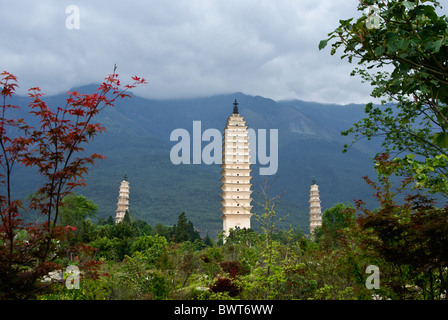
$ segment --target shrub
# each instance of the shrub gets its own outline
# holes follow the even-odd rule
[[[234,279],[226,278],[218,278],[216,282],[210,287],[210,290],[215,293],[219,293],[226,292],[231,297],[236,297],[241,292],[241,288],[232,280]]]
[[[220,263],[222,270],[226,273],[228,273],[231,278],[234,278],[239,275],[243,275],[248,273],[249,272],[248,268],[242,265],[239,261],[232,260],[230,261],[224,261]]]

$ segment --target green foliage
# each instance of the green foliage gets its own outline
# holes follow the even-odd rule
[[[62,204],[60,210],[60,224],[66,226],[70,225],[79,228],[83,222],[88,218],[94,218],[98,210],[98,206],[92,202],[92,201],[81,195],[72,194],[67,196],[62,200]]]
[[[177,242],[183,242],[189,240],[188,226],[188,222],[183,211],[178,217],[178,221],[174,229],[174,240]]]
[[[187,219],[184,211],[178,217],[178,219],[177,224],[173,226],[174,240],[176,242],[180,242],[189,241],[193,242],[197,239],[201,239],[199,234],[195,229],[192,222],[188,220]]]
[[[131,218],[128,210],[126,210],[125,215],[124,215],[122,223],[132,224],[131,223]]]
[[[364,279],[362,269],[366,264],[360,253],[341,240],[337,251],[320,248],[316,243],[308,241],[299,230],[285,232],[275,228],[275,207],[270,206],[266,214],[263,232],[258,233],[251,229],[241,229],[231,230],[225,242],[217,246],[211,243],[207,246],[198,239],[182,241],[175,237],[176,231],[183,228],[193,229],[185,215],[181,214],[176,226],[149,228],[139,220],[127,223],[95,225],[93,234],[96,238],[88,244],[96,249],[94,256],[104,262],[96,278],[82,278],[80,290],[72,291],[57,285],[53,293],[40,297],[44,299],[351,299],[370,299],[368,291],[363,286]],[[341,206],[336,206],[325,219],[338,221]],[[170,231],[169,239],[163,234],[153,233],[158,230],[163,232]],[[152,234],[141,234],[137,229],[151,230]],[[346,233],[347,225],[341,230]]]
[[[75,227],[74,234],[75,236],[71,238],[71,243],[87,242],[91,241],[95,237],[94,232],[94,226],[90,219],[95,217],[98,209],[98,206],[82,195],[70,194],[63,199],[60,211],[60,224],[64,226],[70,226]]]
[[[158,235],[153,236],[149,235],[150,236],[143,236],[137,237],[134,241],[131,246],[131,251],[132,255],[142,255],[146,257],[145,259],[147,266],[161,266],[166,263],[168,251],[167,248],[169,244],[167,240],[163,237]]]
[[[401,299],[423,298],[428,299],[440,299],[448,290],[448,284],[446,280],[448,276],[448,254],[446,248],[448,244],[448,207],[437,208],[433,199],[419,193],[406,195],[404,204],[399,204],[396,199],[412,181],[412,178],[404,180],[395,192],[389,179],[398,163],[388,159],[387,155],[377,158],[380,185],[366,178],[367,182],[377,191],[375,195],[380,203],[379,209],[374,211],[365,208],[361,201],[356,205],[363,214],[358,217],[358,224],[363,234],[362,247],[371,249],[386,264],[391,275],[387,284],[395,296]],[[417,286],[420,290],[409,290]]]
[[[423,197],[409,198],[408,204],[398,205],[393,200],[395,195],[387,178],[394,170],[383,168],[384,160],[378,159],[379,169],[383,174],[380,180],[385,187],[375,185],[380,205],[379,210],[371,211],[364,208],[361,201],[355,204],[364,214],[356,220],[352,217],[356,210],[350,205],[339,204],[326,211],[324,221],[327,230],[320,235],[319,243],[313,242],[293,232],[271,232],[270,247],[266,246],[267,234],[245,229],[232,230],[222,245],[205,246],[199,240],[178,242],[159,234],[139,235],[126,223],[111,225],[96,225],[94,234],[97,238],[89,244],[96,249],[95,256],[104,262],[94,277],[81,277],[80,289],[70,291],[62,284],[55,284],[51,293],[43,295],[39,299],[121,299],[312,299],[372,299],[374,295],[382,299],[439,299],[446,291],[446,268],[448,264],[446,253],[446,235],[448,231],[448,216],[446,210],[437,209]],[[381,288],[373,291],[366,288],[366,266],[374,264],[381,270]]]
[[[153,233],[153,229],[151,225],[149,225],[146,221],[142,220],[135,220],[132,222],[132,226],[137,232],[137,236],[149,235]]]
[[[367,116],[342,134],[355,133],[355,140],[364,137],[370,139],[375,136],[383,136],[385,152],[396,155],[405,154],[404,158],[396,159],[403,165],[399,168],[403,175],[409,174],[416,178],[416,182],[435,193],[448,194],[447,176],[448,172],[447,160],[448,150],[448,69],[447,64],[448,60],[448,20],[446,16],[439,16],[436,11],[440,6],[437,1],[429,0],[404,1],[400,0],[375,1],[360,2],[358,10],[362,11],[373,4],[378,10],[376,16],[380,21],[377,28],[373,28],[365,21],[371,18],[363,15],[355,21],[351,19],[340,21],[340,26],[330,33],[328,39],[321,41],[318,49],[323,49],[330,40],[337,39],[332,45],[331,55],[341,48],[344,50],[341,58],[347,58],[350,63],[356,58],[360,67],[353,70],[352,75],[358,74],[373,86],[372,97],[383,99],[381,106],[375,106],[371,103],[366,106],[365,111]],[[370,72],[374,68],[380,69],[375,73]],[[389,71],[384,71],[382,67],[387,67]]]
[[[345,205],[340,203],[333,206],[332,208],[326,209],[322,215],[322,226],[315,229],[315,237],[317,242],[322,246],[328,248],[335,248],[339,246],[339,239],[342,235],[343,230],[351,225],[354,221],[355,217],[353,213],[353,207],[349,202]]]
[[[156,234],[163,236],[168,240],[172,239],[173,235],[173,227],[171,226],[165,226],[160,223],[157,223],[154,228],[153,233]]]

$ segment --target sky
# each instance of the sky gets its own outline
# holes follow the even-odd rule
[[[146,78],[149,83],[135,90],[135,94],[146,98],[163,99],[200,97],[237,92],[279,100],[292,99],[341,104],[370,102],[371,85],[361,83],[361,78],[349,76],[355,65],[330,54],[330,46],[321,51],[317,50],[319,42],[338,26],[338,20],[361,15],[356,9],[360,0],[188,0],[80,1],[72,0],[6,1],[0,0],[0,71],[7,71],[17,76],[19,81],[19,94],[25,94],[28,88],[38,86],[48,95],[65,92],[74,87],[92,83],[99,83],[112,72],[115,63],[121,80],[125,83],[134,75]],[[77,12],[73,11],[70,6],[75,6]]]

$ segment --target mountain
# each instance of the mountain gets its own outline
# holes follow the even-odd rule
[[[270,197],[285,192],[277,210],[278,218],[288,216],[282,223],[283,227],[300,227],[304,232],[308,232],[308,199],[311,182],[314,176],[319,186],[323,209],[332,207],[335,203],[372,198],[372,192],[360,177],[373,174],[372,158],[379,146],[375,143],[356,143],[346,154],[342,153],[343,145],[351,141],[351,137],[342,137],[339,133],[363,117],[363,105],[332,105],[301,101],[276,101],[262,97],[235,93],[194,99],[153,100],[135,96],[118,102],[114,108],[106,109],[97,119],[108,131],[97,138],[85,149],[107,156],[107,160],[100,161],[90,170],[86,180],[87,186],[76,191],[95,202],[99,207],[98,217],[114,216],[120,182],[126,171],[130,185],[130,212],[133,217],[145,220],[152,225],[159,223],[170,225],[176,223],[178,215],[184,211],[187,216],[200,231],[215,236],[222,230],[220,195],[220,164],[173,164],[170,159],[171,148],[179,142],[170,140],[171,132],[176,129],[187,129],[193,142],[193,121],[201,121],[201,131],[214,128],[223,131],[228,117],[232,112],[234,99],[238,101],[240,114],[245,117],[248,126],[256,131],[260,129],[278,129],[278,169],[275,176],[266,176],[268,183],[273,182]],[[37,175],[21,169],[15,173],[19,185],[15,189],[24,195],[29,194],[37,183]],[[259,174],[260,163],[253,166],[253,190],[259,190],[263,179]],[[50,106],[65,103],[65,94],[47,97]],[[81,92],[95,92],[96,85],[72,89]],[[17,104],[24,106],[26,99],[17,96]],[[254,211],[260,214],[262,209],[257,205]],[[252,217],[252,223],[257,227],[256,218]],[[202,149],[210,142],[202,141]]]

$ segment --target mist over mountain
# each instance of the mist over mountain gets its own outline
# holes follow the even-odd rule
[[[203,234],[208,233],[215,237],[222,229],[220,187],[220,164],[173,164],[170,159],[170,150],[178,141],[170,141],[171,132],[176,129],[185,129],[190,133],[192,154],[193,132],[193,121],[200,121],[202,132],[210,128],[217,129],[223,132],[227,119],[232,113],[234,100],[237,99],[240,116],[244,116],[247,125],[255,130],[262,129],[278,129],[278,170],[274,176],[264,176],[268,183],[273,183],[269,196],[285,193],[276,212],[279,218],[287,216],[281,225],[285,228],[298,227],[308,233],[308,211],[309,189],[314,176],[319,186],[323,210],[337,203],[359,199],[368,200],[372,198],[372,192],[360,177],[367,175],[374,176],[372,158],[379,149],[376,142],[356,143],[346,154],[342,153],[343,145],[351,142],[351,137],[342,137],[339,133],[364,116],[364,105],[332,105],[301,101],[275,101],[264,97],[233,93],[193,99],[151,100],[135,96],[118,102],[114,108],[105,109],[96,120],[105,126],[107,131],[94,139],[85,150],[102,154],[108,158],[91,168],[85,180],[88,186],[76,190],[99,205],[98,217],[115,216],[119,185],[126,171],[130,185],[130,212],[133,217],[145,220],[153,226],[158,223],[169,225],[176,223],[178,215],[183,212]],[[38,179],[37,174],[20,169],[15,174],[19,183],[15,190],[27,195],[34,190]],[[253,189],[258,191],[263,180],[259,173],[260,163],[253,167]],[[65,103],[66,95],[58,95],[45,98],[51,107]],[[83,93],[95,92],[96,86],[90,85],[73,89]],[[24,108],[27,98],[16,97],[14,102]],[[254,213],[262,213],[262,208],[255,204]],[[202,141],[201,150],[210,142]],[[257,223],[253,216],[252,223],[256,229]],[[253,197],[258,199],[255,191]]]

